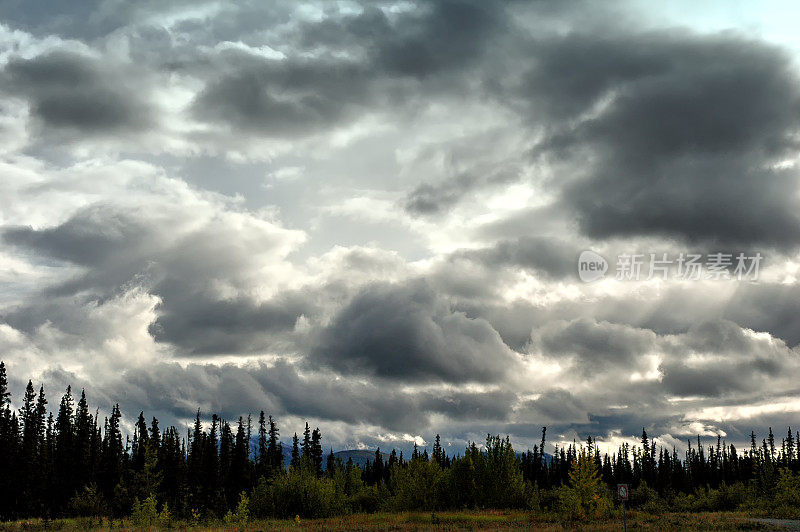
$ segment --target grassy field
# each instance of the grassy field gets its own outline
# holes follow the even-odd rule
[[[178,521],[170,523],[168,527],[177,530],[210,530],[247,531],[270,530],[376,530],[516,530],[531,529],[549,531],[572,530],[617,531],[622,529],[622,519],[577,523],[563,522],[556,519],[518,511],[483,511],[479,512],[393,513],[360,514],[326,519],[294,520],[260,520],[250,522],[243,526],[235,526],[221,522],[193,523]],[[667,513],[658,515],[630,512],[627,519],[628,528],[632,530],[781,530],[771,525],[754,521],[744,514],[731,512],[690,514],[684,513]],[[0,531],[52,530],[154,530],[158,527],[145,528],[133,526],[129,521],[90,519],[70,519],[45,522],[41,520],[20,521],[0,524]]]

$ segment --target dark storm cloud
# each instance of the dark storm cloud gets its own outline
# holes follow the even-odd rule
[[[288,36],[299,46],[318,51],[320,46],[325,46],[323,55],[314,58],[290,56],[282,59],[245,60],[241,57],[219,64],[224,73],[208,83],[192,105],[196,117],[268,136],[292,136],[312,133],[349,122],[367,112],[396,110],[403,106],[419,107],[420,81],[426,82],[428,94],[452,91],[453,82],[441,86],[432,78],[459,75],[471,65],[475,65],[505,18],[501,9],[480,3],[447,1],[421,4],[411,11],[396,14],[391,21],[383,11],[370,6],[358,15],[340,15],[332,12],[320,22],[301,24],[298,31]],[[247,54],[226,52],[225,57]]]
[[[424,411],[428,411],[446,415],[448,419],[469,421],[478,420],[487,420],[500,421],[505,419],[510,414],[512,405],[517,397],[515,393],[507,391],[497,391],[495,392],[441,392],[420,394],[421,398],[420,408]]]
[[[22,330],[31,331],[45,322],[57,319],[60,325],[69,329],[71,306],[76,298],[104,300],[132,283],[143,282],[161,300],[156,321],[150,327],[151,334],[159,341],[170,342],[188,353],[200,354],[252,352],[269,344],[271,335],[290,332],[300,315],[314,313],[312,298],[300,293],[285,291],[269,301],[254,301],[246,287],[241,292],[223,298],[210,287],[219,280],[246,285],[246,271],[255,265],[252,251],[245,241],[252,237],[262,253],[280,244],[280,236],[259,234],[257,230],[247,233],[238,228],[230,228],[241,240],[234,240],[224,234],[228,229],[218,223],[191,231],[172,242],[172,235],[164,232],[160,225],[137,212],[106,205],[95,205],[80,210],[60,225],[41,229],[11,227],[0,230],[3,242],[33,252],[39,256],[66,261],[84,267],[85,271],[61,283],[45,287],[41,298],[4,313],[4,320]]]
[[[673,354],[658,367],[663,376],[662,381],[665,391],[680,396],[722,396],[738,393],[754,392],[762,389],[766,382],[776,380],[780,374],[795,371],[800,360],[797,353],[789,351],[783,343],[778,340],[765,341],[756,339],[736,324],[726,320],[713,320],[692,326],[689,331],[676,337],[677,342],[664,350]]]
[[[559,389],[553,389],[542,394],[536,399],[524,402],[520,408],[527,418],[535,419],[537,423],[556,423],[560,425],[568,423],[584,423],[588,421],[586,405],[567,390]]]
[[[792,137],[800,124],[800,93],[797,77],[788,54],[776,47],[730,35],[703,36],[681,33],[655,33],[626,36],[594,36],[572,35],[542,44],[537,51],[537,62],[523,86],[531,98],[531,119],[549,115],[550,132],[535,153],[574,161],[580,178],[568,181],[563,194],[565,204],[577,214],[582,232],[593,238],[642,235],[677,236],[692,242],[795,247],[800,241],[800,221],[794,192],[798,183],[796,171],[774,166],[797,149]],[[592,115],[573,126],[575,118],[583,112]]]
[[[40,36],[56,35],[88,41],[102,37],[142,20],[154,17],[162,13],[204,5],[204,1],[188,0],[144,0],[133,3],[119,2],[112,0],[65,0],[55,3],[45,0],[3,0],[0,4],[3,21]]]
[[[442,414],[455,419],[504,419],[508,414],[515,395],[509,392],[475,392],[441,391],[437,393],[403,391],[400,386],[336,379],[317,373],[301,374],[295,365],[280,360],[273,364],[226,365],[191,365],[160,364],[153,370],[130,370],[119,390],[103,390],[102,395],[114,398],[123,393],[135,404],[131,410],[142,409],[164,412],[169,419],[193,417],[198,406],[203,406],[206,415],[215,412],[229,419],[262,409],[280,418],[289,415],[335,422],[378,424],[391,430],[414,432],[428,430],[432,414]]]
[[[503,240],[486,249],[463,251],[454,253],[454,258],[465,258],[478,261],[490,268],[500,266],[519,267],[539,272],[548,278],[559,279],[575,275],[577,260],[577,247],[567,245],[561,240],[545,237],[521,237],[514,240]]]
[[[80,211],[62,224],[54,227],[38,230],[28,227],[6,227],[0,234],[6,243],[38,251],[50,257],[84,266],[95,266],[122,253],[128,248],[143,245],[146,229],[134,219],[125,214],[101,207]]]
[[[757,364],[745,363],[738,363],[732,364],[720,361],[716,366],[699,369],[686,366],[680,362],[661,366],[664,375],[662,380],[665,391],[681,397],[688,396],[717,397],[729,394],[751,391],[760,386],[761,379],[756,380],[754,375],[740,372],[751,372]],[[774,374],[774,367],[768,372]]]
[[[444,0],[415,2],[411,8],[388,15],[385,9],[364,2],[362,13],[354,14],[341,14],[332,9],[324,20],[303,23],[295,36],[297,45],[307,49],[327,48],[334,49],[357,49],[365,51],[372,71],[395,77],[410,77],[422,79],[455,71],[462,71],[481,64],[481,59],[490,47],[510,27],[504,4],[494,3]]]
[[[242,71],[229,74],[209,84],[199,96],[193,106],[195,115],[202,119],[221,122],[250,131],[271,136],[288,136],[312,132],[334,125],[354,115],[358,109],[366,110],[378,95],[369,91],[366,78],[368,74],[362,66],[348,61],[334,61],[326,59],[292,62],[275,60],[244,67]]]
[[[746,284],[739,286],[721,314],[725,318],[757,331],[768,331],[773,335],[784,340],[789,345],[794,347],[800,344],[800,287],[783,283],[770,283],[760,282],[756,284]]]
[[[502,35],[506,20],[502,7],[479,1],[458,2],[448,0],[424,5],[421,13],[413,12],[385,33],[375,35],[377,48],[375,64],[394,74],[415,76],[421,78],[453,69],[462,69],[477,62],[494,39]]]
[[[296,294],[283,294],[265,303],[256,303],[244,297],[221,301],[208,297],[203,297],[195,292],[181,293],[160,285],[153,291],[168,301],[157,319],[150,328],[150,332],[157,341],[190,348],[196,354],[236,353],[244,351],[257,350],[264,345],[258,340],[269,334],[290,331],[294,326],[299,316],[312,310],[308,301]]]
[[[448,304],[434,293],[430,285],[424,282],[412,282],[405,285],[373,285],[366,288],[352,299],[335,317],[332,322],[321,334],[311,355],[313,359],[343,373],[373,375],[381,378],[413,381],[490,382],[500,380],[512,370],[518,363],[511,351],[502,341],[496,331],[484,320],[472,319],[451,310]]]
[[[578,369],[593,373],[598,368],[604,368],[617,365],[630,365],[641,355],[647,354],[654,345],[656,336],[652,331],[632,328],[628,326],[586,319],[579,319],[569,322],[551,321],[536,333],[535,343],[547,355],[556,357],[560,355],[575,356],[579,358]]]
[[[682,420],[682,414],[668,410],[668,406],[664,404],[638,404],[631,408],[626,408],[589,415],[591,426],[595,428],[594,434],[601,434],[608,437],[615,433],[623,435],[636,437],[641,435],[643,427],[651,437],[656,436],[670,432],[674,426],[679,426]],[[696,432],[688,432],[688,436],[696,436]],[[661,412],[657,417],[654,412]]]
[[[42,128],[63,128],[77,130],[87,134],[94,134],[117,131],[133,131],[145,128],[151,123],[150,109],[139,97],[139,91],[128,85],[113,68],[109,68],[98,60],[79,54],[63,51],[55,51],[28,59],[14,58],[9,61],[0,77],[0,89],[9,94],[28,100],[33,117],[38,120]]]
[[[463,200],[489,188],[496,187],[515,181],[519,176],[519,169],[513,162],[493,160],[489,163],[481,163],[455,176],[435,184],[423,182],[406,194],[403,203],[404,210],[412,215],[423,216],[432,216],[446,213]],[[484,155],[498,148],[498,142],[494,139],[482,137],[480,138],[470,138],[465,144],[471,145],[466,150],[464,146],[449,147],[444,150],[449,158],[463,161],[478,154]],[[474,143],[484,144],[481,149],[474,148]]]
[[[406,211],[418,215],[427,215],[438,214],[447,210],[458,202],[463,197],[467,190],[471,189],[477,181],[474,175],[466,174],[441,184],[435,185],[423,183],[414,188],[406,197],[404,206]]]

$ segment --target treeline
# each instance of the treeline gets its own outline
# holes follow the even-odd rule
[[[546,454],[546,428],[538,445],[521,454],[515,452],[508,438],[489,435],[483,447],[472,443],[456,455],[445,453],[437,434],[431,452],[415,447],[409,458],[393,449],[386,459],[379,449],[364,468],[323,451],[322,434],[308,426],[292,439],[291,465],[285,467],[279,429],[274,419],[262,412],[257,420],[240,417],[232,424],[214,414],[204,427],[199,410],[193,427],[183,435],[175,427],[161,428],[157,419],[140,414],[130,437],[122,435],[120,407],[116,404],[107,418],[91,412],[84,391],[76,401],[69,387],[61,398],[55,415],[49,410],[44,388],[28,383],[18,411],[11,409],[5,365],[0,361],[0,518],[84,516],[129,516],[145,525],[177,518],[194,519],[221,517],[239,522],[254,517],[312,517],[381,510],[429,510],[475,508],[525,508],[566,513],[573,517],[607,514],[616,510],[610,487],[627,482],[634,489],[631,504],[653,511],[671,509],[800,508],[800,434],[790,431],[777,443],[772,432],[759,443],[753,433],[749,449],[740,450],[719,439],[705,447],[699,438],[683,453],[661,447],[642,430],[641,445],[623,444],[614,454],[602,453],[593,440],[556,447],[552,454]]]

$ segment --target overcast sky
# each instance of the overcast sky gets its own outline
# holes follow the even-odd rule
[[[665,446],[681,445],[696,434],[742,443],[752,430],[800,428],[800,209],[798,159],[800,136],[800,41],[792,2],[677,2],[657,9],[652,2],[272,2],[3,0],[0,9],[0,356],[8,367],[16,401],[28,377],[45,384],[53,406],[69,382],[105,411],[119,401],[129,423],[141,411],[184,426],[199,407],[230,419],[262,409],[276,416],[286,439],[307,419],[323,431],[326,447],[406,447],[441,433],[453,452],[491,432],[509,434],[517,445],[531,446],[545,424],[552,441],[593,436],[613,445],[640,433],[643,426]],[[758,279],[615,279],[619,254],[679,253],[763,255]],[[578,255],[592,249],[610,261],[606,277],[588,284],[578,278]]]

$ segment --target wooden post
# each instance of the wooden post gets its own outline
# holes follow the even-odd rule
[[[627,532],[626,515],[625,501],[623,499],[622,503],[623,511],[623,518],[624,532]]]
[[[627,532],[626,511],[625,504],[629,497],[629,484],[617,484],[617,498],[621,501],[623,510],[623,521],[624,531]]]

